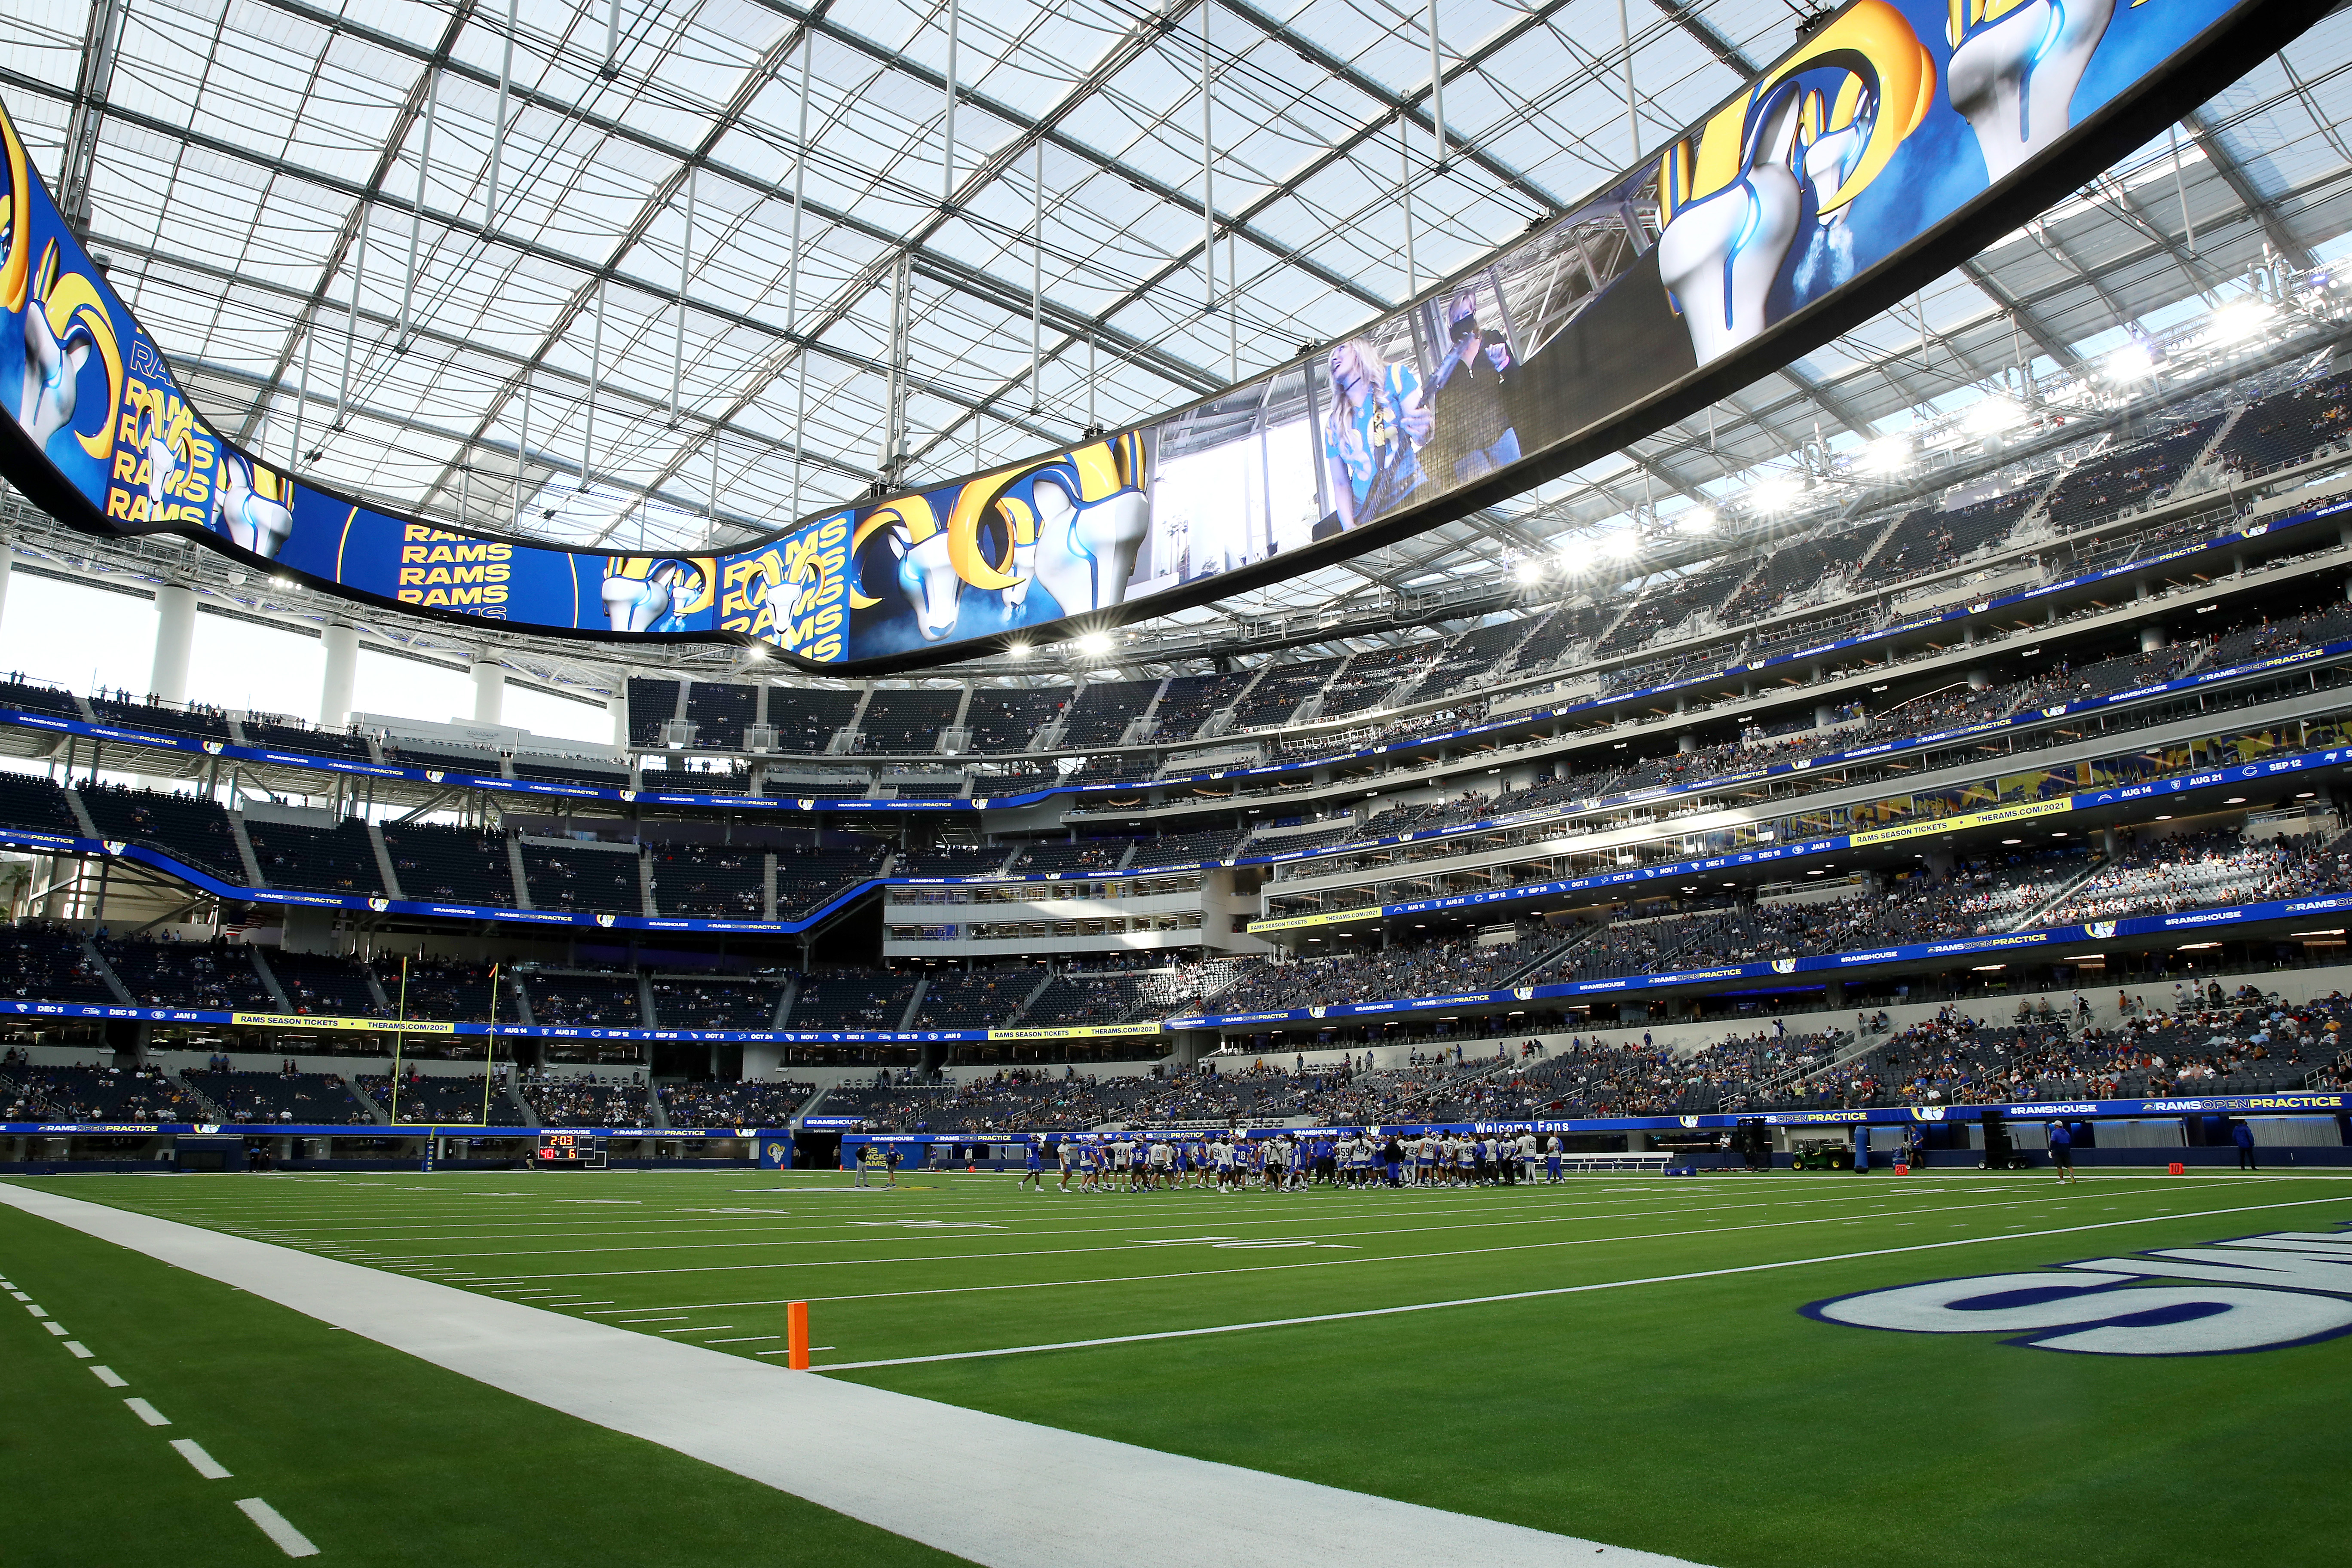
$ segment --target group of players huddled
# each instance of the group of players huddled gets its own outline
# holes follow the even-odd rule
[[[1540,1140],[1532,1132],[1385,1134],[1370,1127],[1252,1138],[1241,1132],[1078,1134],[1050,1142],[1043,1133],[1029,1136],[1021,1186],[1044,1191],[1049,1169],[1058,1169],[1057,1191],[1138,1193],[1188,1188],[1231,1193],[1245,1190],[1297,1191],[1318,1185],[1348,1188],[1501,1185],[1562,1181],[1562,1148],[1557,1136]]]

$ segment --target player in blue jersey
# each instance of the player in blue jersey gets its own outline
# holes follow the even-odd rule
[[[1017,1189],[1034,1183],[1038,1193],[1043,1193],[1044,1143],[1042,1135],[1033,1134],[1024,1144],[1025,1173],[1016,1184]]]

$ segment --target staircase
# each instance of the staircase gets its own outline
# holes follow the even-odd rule
[[[503,837],[517,909],[527,910],[536,908],[530,899],[520,837],[509,833]]]
[[[2102,870],[2107,868],[2110,864],[2103,856],[2076,875],[2067,879],[2048,896],[2017,915],[1998,922],[1995,929],[2002,932],[2033,929],[2042,923],[2046,913],[2059,905]]]
[[[261,871],[248,835],[243,813],[239,810],[226,813],[232,836],[249,888],[259,889],[269,886]]]
[[[929,975],[927,973],[919,978],[909,1001],[896,1027],[902,1032],[913,1030],[928,991]]]
[[[250,957],[257,975],[281,1012],[290,1014],[296,1011],[289,994],[267,961],[264,952],[258,947],[248,945],[246,950]]]
[[[371,820],[365,826],[385,893],[392,899],[403,899],[406,896],[399,881],[387,846],[378,824]]]
[[[63,793],[82,835],[86,837],[95,840],[101,837],[77,789],[69,785],[64,788]]]
[[[1038,984],[1018,1002],[1003,1021],[1000,1026],[1010,1027],[1017,1025],[1025,1015],[1026,1011],[1057,977],[1050,967],[1041,966],[1043,973]]]
[[[137,1001],[96,946],[90,935],[85,931],[79,938],[85,958],[114,994],[119,1003],[136,1005]]]

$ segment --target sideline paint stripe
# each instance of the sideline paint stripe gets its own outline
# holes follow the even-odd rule
[[[102,1364],[93,1364],[88,1369],[108,1388],[120,1388],[128,1386],[128,1382],[114,1372],[111,1368]]]
[[[229,1479],[232,1473],[212,1458],[198,1443],[192,1439],[177,1439],[169,1445],[184,1458],[204,1479]]]
[[[124,1404],[149,1426],[162,1426],[171,1425],[170,1419],[160,1413],[145,1399],[139,1397],[126,1398]]]
[[[260,1498],[239,1500],[236,1505],[288,1557],[302,1558],[319,1555],[319,1549],[277,1510]]]
[[[1394,1557],[1510,1562],[1523,1568],[1685,1568],[1681,1560],[1052,1428],[848,1382],[811,1376],[740,1356],[3,1182],[0,1202],[260,1297],[542,1405],[657,1444],[990,1568],[1066,1568],[1069,1562],[1129,1555],[1137,1539],[1182,1540],[1201,1561],[1253,1564],[1319,1560],[1336,1540],[1377,1540]],[[257,1498],[238,1504],[292,1556],[316,1551]],[[907,1445],[906,1430],[922,1430],[929,1442]]]
[[[2008,1231],[2003,1234],[1612,1281],[1299,1317],[1087,1340],[824,1365],[812,1370],[835,1372],[994,1357],[1243,1332],[1549,1298],[1651,1285],[1728,1277],[1997,1242],[2068,1235],[2123,1226],[2345,1202],[2340,1196],[2111,1221],[2033,1231]]]

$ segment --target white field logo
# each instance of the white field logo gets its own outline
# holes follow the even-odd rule
[[[2068,1263],[2054,1270],[1984,1275],[1864,1292],[1811,1303],[1801,1310],[1822,1321],[1906,1332],[1995,1334],[2022,1347],[2105,1355],[2175,1356],[2230,1353],[2285,1347],[2333,1338],[2352,1330],[2352,1234],[2288,1231],[2226,1240],[2210,1246],[2164,1249]]]

